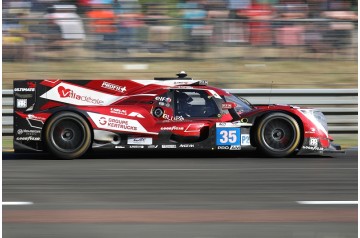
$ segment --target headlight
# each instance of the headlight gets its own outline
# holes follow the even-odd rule
[[[319,123],[326,132],[327,135],[328,129],[327,120],[322,112],[314,109],[300,109],[301,112],[312,121],[316,124]]]
[[[313,114],[315,118],[324,128],[328,133],[328,128],[327,121],[324,115],[321,111],[317,111],[315,110],[314,109]]]

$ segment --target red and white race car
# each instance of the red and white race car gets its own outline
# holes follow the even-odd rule
[[[90,150],[220,150],[247,150],[255,147],[269,157],[284,157],[296,154],[322,154],[326,151],[339,151],[340,147],[331,144],[332,139],[328,133],[327,123],[323,113],[318,110],[287,105],[252,105],[247,101],[218,88],[208,86],[206,81],[190,79],[183,71],[173,78],[156,78],[152,80],[23,80],[14,82],[14,151],[48,151],[60,158],[71,159],[80,157]]]

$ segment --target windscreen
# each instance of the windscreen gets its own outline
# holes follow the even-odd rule
[[[236,103],[235,111],[238,113],[240,113],[247,112],[252,110],[252,105],[244,99],[237,97],[234,95],[231,94],[227,96],[224,96],[224,100],[227,102],[232,102]]]

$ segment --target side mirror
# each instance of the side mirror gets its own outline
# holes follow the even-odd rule
[[[234,102],[224,102],[226,103],[222,103],[222,110],[225,110],[232,109],[236,108],[237,104]]]

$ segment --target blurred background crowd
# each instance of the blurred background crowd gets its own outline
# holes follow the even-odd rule
[[[216,52],[224,52],[246,58],[315,58],[319,57],[357,59],[357,8],[358,2],[354,0],[201,0],[194,1],[172,0],[159,1],[147,0],[2,0],[3,20],[3,61],[29,61],[45,59],[61,60],[72,58],[78,60],[94,59],[115,60],[128,59],[132,57],[193,57],[196,52],[201,57],[216,56]]]

